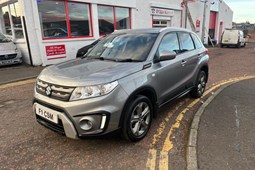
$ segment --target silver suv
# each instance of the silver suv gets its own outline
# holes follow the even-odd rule
[[[96,136],[105,135],[119,130],[125,138],[131,141],[138,141],[145,137],[150,127],[152,119],[157,113],[157,109],[172,100],[190,92],[191,96],[198,98],[202,96],[207,82],[208,74],[208,62],[209,58],[207,49],[202,44],[196,34],[187,30],[178,28],[164,28],[162,29],[144,29],[116,31],[110,35],[104,38],[91,50],[82,58],[77,59],[48,67],[41,72],[37,79],[35,90],[33,109],[35,113],[37,121],[44,126],[71,138],[81,138],[91,136]]]

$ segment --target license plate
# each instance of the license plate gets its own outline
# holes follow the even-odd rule
[[[223,41],[226,42],[228,42],[228,40]]]
[[[58,122],[58,116],[59,112],[53,110],[41,105],[37,103],[33,104],[35,105],[35,113],[40,116],[48,120],[57,124]]]
[[[13,60],[8,60],[4,61],[0,61],[0,64],[10,64],[14,63]]]

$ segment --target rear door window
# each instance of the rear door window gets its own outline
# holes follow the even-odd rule
[[[183,52],[190,51],[195,49],[193,41],[189,33],[181,32],[179,33],[178,33],[181,46],[181,52]]]

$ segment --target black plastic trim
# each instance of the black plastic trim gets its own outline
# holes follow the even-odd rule
[[[66,113],[66,111],[60,108],[53,106],[37,99],[34,99],[33,101],[33,105],[34,103],[38,103],[44,106],[57,111],[62,113],[66,116],[68,117],[68,118],[72,123],[74,127],[78,137],[83,136],[96,136],[104,133],[107,129],[109,125],[110,121],[111,114],[109,112],[105,111],[100,111],[94,112],[78,115],[72,116],[75,117],[85,116],[92,115],[104,115],[102,114],[106,115],[106,121],[104,129],[103,128],[101,132],[95,134],[91,134],[81,135],[78,133],[77,127],[76,127],[74,122],[72,118],[69,114]],[[47,125],[46,127],[48,127]]]

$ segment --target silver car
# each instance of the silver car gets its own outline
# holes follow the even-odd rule
[[[0,66],[15,64],[23,63],[22,62],[22,56],[20,50],[18,50],[16,46],[12,41],[12,40],[1,33],[0,34]]]
[[[82,58],[77,59],[48,67],[42,71],[38,77],[36,82],[33,108],[37,121],[48,128],[71,138],[79,138],[104,135],[117,131],[121,133],[123,137],[131,141],[138,141],[145,137],[150,127],[152,119],[157,115],[157,110],[166,103],[185,94],[190,93],[192,97],[198,98],[202,96],[207,82],[208,74],[208,62],[209,58],[207,49],[202,44],[196,34],[187,30],[178,28],[164,28],[162,29],[144,29],[116,31],[105,38],[101,41],[90,51]]]

